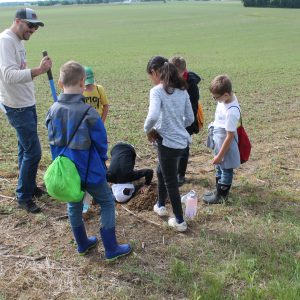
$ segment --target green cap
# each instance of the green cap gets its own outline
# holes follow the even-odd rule
[[[91,67],[85,67],[85,71],[86,75],[85,84],[86,85],[94,84],[94,75],[93,71]]]

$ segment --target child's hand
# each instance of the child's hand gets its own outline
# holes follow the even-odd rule
[[[147,137],[150,142],[152,143],[156,141],[158,137],[158,134],[156,130],[151,130],[148,134],[147,132]]]
[[[214,157],[213,162],[214,165],[219,164],[222,162],[223,158],[218,156],[218,155]]]

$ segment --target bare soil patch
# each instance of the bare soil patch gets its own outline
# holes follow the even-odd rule
[[[141,190],[138,190],[135,196],[129,201],[127,205],[130,210],[133,210],[138,212],[141,211],[152,211],[153,207],[157,200],[157,184],[152,184],[144,191],[146,192],[141,192]]]

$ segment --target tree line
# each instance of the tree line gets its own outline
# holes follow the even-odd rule
[[[84,4],[91,4],[106,3],[119,2],[123,2],[123,0],[51,0],[47,1],[39,1],[37,2],[38,6],[44,6],[63,5]],[[141,2],[155,1],[166,2],[166,0],[138,0]],[[138,1],[134,1],[132,2],[136,2]]]
[[[262,7],[283,8],[300,8],[300,0],[241,0],[244,6],[247,7]],[[61,5],[84,4],[110,3],[113,2],[124,2],[121,0],[49,0],[47,1],[39,1],[37,2],[38,6],[46,6]],[[159,1],[166,2],[166,0],[138,0],[141,2],[155,1]]]
[[[300,8],[300,0],[242,0],[243,5],[246,7],[264,7],[283,8]]]

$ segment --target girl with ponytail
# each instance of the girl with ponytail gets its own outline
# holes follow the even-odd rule
[[[173,213],[175,217],[169,219],[168,224],[176,230],[182,232],[187,230],[187,225],[183,218],[183,213],[179,191],[177,177],[177,170],[178,160],[184,150],[191,142],[191,137],[185,128],[193,123],[194,119],[194,115],[186,88],[187,88],[185,80],[180,77],[176,67],[165,58],[160,56],[155,56],[149,60],[146,70],[151,80],[155,86],[150,90],[150,101],[148,114],[144,124],[144,129],[150,142],[157,144],[158,158],[157,172],[158,184],[158,200],[154,207],[154,211],[160,216],[169,216],[165,204],[168,195],[171,202]]]

